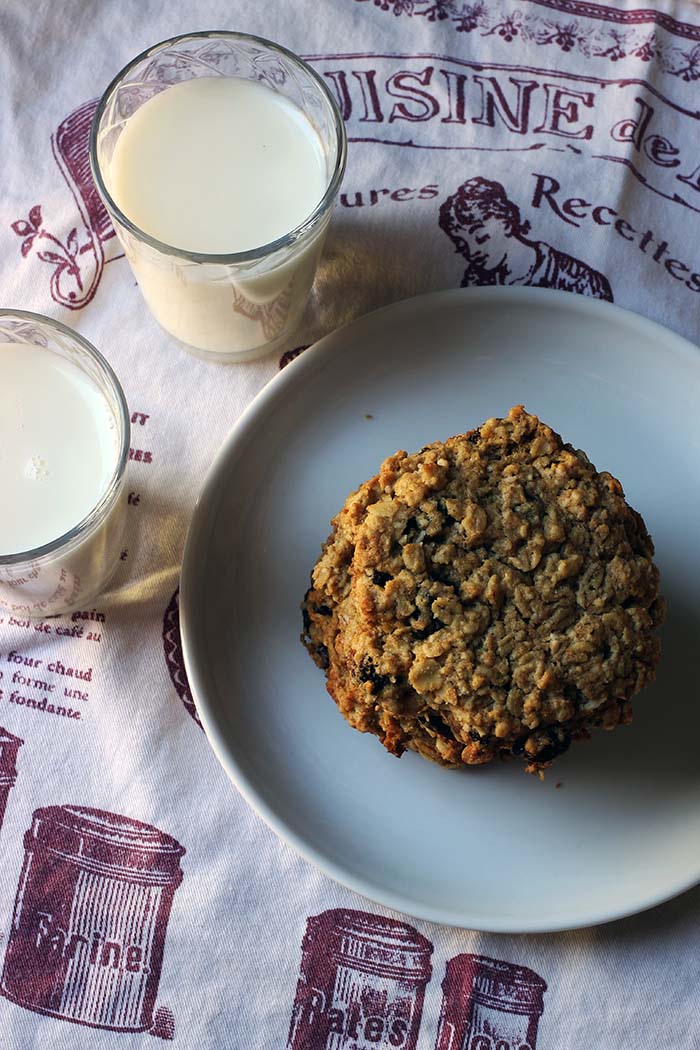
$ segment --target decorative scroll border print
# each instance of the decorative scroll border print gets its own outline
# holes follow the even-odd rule
[[[648,11],[613,11],[598,5],[564,0],[532,0],[567,16],[566,20],[533,13],[487,0],[354,0],[359,3],[369,3],[396,16],[423,17],[429,22],[450,22],[457,32],[466,33],[476,32],[482,37],[494,36],[506,43],[525,42],[557,48],[564,53],[578,53],[589,59],[600,58],[613,62],[629,59],[656,64],[663,72],[687,82],[700,80],[700,27],[679,22],[660,12]],[[697,43],[689,48],[669,43],[660,37],[658,28]],[[617,24],[591,27],[579,21],[584,17]],[[652,22],[653,29],[642,28]],[[620,28],[629,24],[636,28]]]

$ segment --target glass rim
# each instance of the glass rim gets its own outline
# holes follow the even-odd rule
[[[79,346],[96,365],[99,373],[115,395],[117,406],[115,421],[119,429],[119,444],[116,464],[108,484],[94,507],[76,524],[53,540],[34,548],[8,555],[0,554],[0,567],[17,566],[38,560],[61,550],[97,526],[111,507],[124,477],[128,460],[130,436],[130,417],[124,392],[114,371],[103,355],[84,337],[73,329],[59,321],[34,312],[4,308],[0,312],[0,320],[7,318],[16,318],[22,321],[28,321],[58,332],[76,342]],[[27,341],[24,345],[34,346],[39,345]]]
[[[324,80],[309,63],[283,46],[260,36],[228,30],[205,30],[173,36],[151,46],[129,61],[116,75],[103,92],[92,120],[89,143],[89,157],[91,172],[97,190],[107,208],[129,232],[161,253],[198,263],[238,264],[257,261],[295,243],[316,227],[328,211],[339,189],[345,170],[347,155],[347,137],[344,122],[337,102]],[[309,75],[329,105],[333,118],[337,148],[335,165],[322,198],[309,216],[287,233],[261,246],[243,251],[228,253],[202,253],[180,248],[162,241],[143,230],[126,215],[116,203],[106,187],[97,154],[97,141],[100,124],[107,105],[117,87],[135,66],[170,46],[182,41],[211,39],[224,38],[252,42],[283,56]]]

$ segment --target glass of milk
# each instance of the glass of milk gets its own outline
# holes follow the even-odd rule
[[[3,395],[0,416],[0,611],[17,619],[55,615],[83,607],[103,590],[120,558],[126,504],[124,488],[130,436],[130,420],[123,390],[109,365],[92,345],[65,325],[33,313],[4,309],[0,311],[0,389]]]
[[[130,62],[109,85],[96,111],[91,133],[90,160],[94,179],[151,313],[164,329],[197,355],[221,362],[248,361],[288,345],[306,304],[345,167],[347,139],[339,109],[328,87],[310,66],[282,47],[260,38],[234,32],[203,32],[172,38],[151,48]]]

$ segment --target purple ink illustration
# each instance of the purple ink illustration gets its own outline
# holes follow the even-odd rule
[[[174,592],[165,612],[163,626],[163,641],[165,660],[174,688],[188,712],[197,724],[202,728],[187,678],[181,641],[179,615],[179,588]]]
[[[448,961],[442,985],[443,998],[435,1050],[536,1050],[538,1026],[544,1008],[543,995],[547,988],[546,982],[529,968],[479,955],[460,954]]]
[[[700,27],[674,18],[669,14],[652,8],[632,10],[589,3],[585,0],[535,0],[539,8],[549,8],[552,14],[524,10],[512,4],[503,4],[490,0],[475,0],[459,3],[454,0],[355,0],[376,7],[397,17],[403,16],[450,25],[456,33],[474,34],[478,37],[493,37],[506,44],[533,45],[576,55],[587,60],[600,59],[615,63],[630,60],[643,66],[652,62],[663,72],[687,82],[700,80]],[[674,38],[690,41],[689,45],[678,44]]]
[[[156,828],[121,815],[85,807],[62,805],[37,809],[24,839],[25,859],[18,887],[2,976],[2,993],[14,1002],[30,1010],[78,1024],[124,1032],[154,1029],[154,1007],[159,984],[168,922],[174,895],[182,879],[180,862],[185,850],[175,839]],[[160,1029],[175,1030],[172,1022],[165,1027],[163,1013],[155,1013]]]
[[[51,137],[52,151],[61,173],[72,194],[80,219],[63,240],[55,235],[45,221],[42,206],[38,203],[29,209],[27,217],[15,220],[11,225],[13,232],[22,239],[21,252],[25,258],[33,251],[37,258],[51,266],[50,293],[56,303],[73,310],[81,309],[94,298],[106,263],[105,244],[116,234],[92,179],[89,161],[89,137],[91,124],[98,100],[92,100],[81,105],[64,119]]]
[[[302,957],[286,1050],[416,1050],[422,1014],[425,988],[430,978],[433,945],[410,925],[371,913],[345,909],[332,909],[309,918],[302,944]]]
[[[19,747],[23,744],[22,740],[0,726],[0,829],[3,822],[9,794],[16,781],[17,775],[16,763]]]
[[[285,351],[280,358],[279,363],[279,369],[281,370],[303,353],[304,350],[308,349],[308,345],[301,345],[301,346]]]
[[[481,177],[475,177],[466,181],[440,205],[439,224],[467,263],[461,283],[462,287],[492,285],[524,285],[565,290],[613,302],[613,294],[606,276],[584,262],[544,242],[530,237],[531,227],[529,222],[522,219],[517,205],[511,201],[501,183]]]
[[[165,1006],[158,1006],[155,1012],[153,1026],[149,1031],[149,1035],[168,1041],[174,1040],[175,1036],[175,1022],[173,1014],[169,1007]]]

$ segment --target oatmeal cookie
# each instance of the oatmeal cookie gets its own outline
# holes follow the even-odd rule
[[[596,727],[611,729],[632,719],[631,698],[653,678],[661,647],[655,630],[665,615],[652,543],[641,516],[626,503],[620,483],[607,472],[598,472],[584,453],[563,442],[559,435],[518,405],[503,419],[488,419],[479,429],[430,445],[411,455],[401,451],[385,460],[377,474],[346,499],[317,563],[304,602],[304,644],[326,674],[327,688],[346,720],[359,731],[374,733],[397,756],[408,748],[450,767],[486,763],[498,755],[518,756],[535,773]]]

